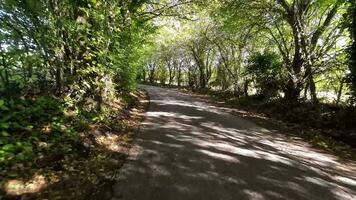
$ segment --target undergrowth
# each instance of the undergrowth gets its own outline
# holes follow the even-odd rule
[[[139,100],[146,97],[140,93],[136,93],[115,98],[99,110],[87,109],[83,106],[69,106],[70,102],[51,96],[43,96],[23,97],[9,100],[1,99],[0,102],[0,199],[13,199],[35,197],[41,199],[86,199],[88,194],[92,194],[99,190],[101,184],[106,184],[109,177],[113,177],[116,171],[121,165],[126,156],[125,152],[131,140],[129,134],[133,128],[132,121],[137,120],[132,118],[131,109],[140,106]]]

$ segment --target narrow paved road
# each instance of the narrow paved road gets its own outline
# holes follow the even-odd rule
[[[309,199],[313,200],[342,199],[356,199],[356,170],[354,163],[344,164],[335,157],[317,150],[299,139],[291,139],[275,132],[264,129],[250,122],[229,114],[230,109],[216,107],[205,102],[200,98],[178,92],[178,91],[149,86],[143,86],[149,93],[151,101],[142,129],[137,137],[136,144],[131,153],[131,158],[122,169],[114,188],[114,199],[135,200],[221,200],[266,199]]]

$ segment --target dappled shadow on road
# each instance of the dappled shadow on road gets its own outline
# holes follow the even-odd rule
[[[132,150],[137,151],[132,161],[127,163],[119,177],[114,189],[116,197],[124,199],[356,199],[356,178],[354,172],[354,166],[342,164],[336,158],[313,149],[301,140],[287,138],[280,134],[271,132],[252,123],[232,116],[223,109],[204,103],[197,98],[163,89],[148,86],[148,90],[151,95],[151,106],[141,132],[137,139],[137,147]]]

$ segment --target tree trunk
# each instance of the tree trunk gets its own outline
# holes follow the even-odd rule
[[[60,63],[57,63],[56,68],[55,78],[56,82],[56,94],[59,95],[62,93],[62,75],[61,68],[59,64]]]
[[[191,72],[188,72],[188,84],[190,88],[194,88],[196,81],[196,77],[194,75],[193,76]]]
[[[344,85],[344,81],[343,79],[340,83],[339,89],[337,95],[336,105],[338,105],[340,103],[343,89]]]
[[[245,97],[248,97],[249,96],[248,92],[248,88],[249,82],[248,80],[245,80],[244,85],[244,93]]]
[[[238,83],[236,81],[234,84],[234,96],[237,96],[237,98],[240,94],[240,88]]]
[[[182,86],[181,85],[181,71],[182,70],[178,69],[177,80],[178,87]]]
[[[312,75],[310,75],[309,82],[309,86],[311,98],[312,103],[316,103],[314,104],[318,103],[318,100],[316,92],[316,86]]]
[[[287,83],[286,88],[284,92],[285,92],[285,99],[290,102],[293,103],[297,103],[299,101],[300,93],[302,89],[291,80],[289,80],[288,85]]]
[[[150,83],[154,83],[154,77],[155,69],[151,69],[153,70],[150,70],[149,75],[149,81]]]
[[[205,69],[199,68],[200,70],[200,87],[201,89],[205,89],[206,87],[206,80],[204,70]]]
[[[9,84],[9,76],[8,69],[4,55],[2,55],[2,63],[4,70],[4,76],[1,75],[1,76],[3,79],[5,88],[8,88]]]
[[[172,85],[173,79],[170,75],[169,79],[169,83],[168,83],[170,87]]]

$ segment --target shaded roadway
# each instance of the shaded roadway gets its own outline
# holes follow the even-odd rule
[[[297,138],[289,138],[282,134],[272,130],[267,130],[253,123],[230,114],[232,108],[222,108],[209,104],[199,97],[179,92],[175,90],[149,86],[142,86],[150,96],[150,106],[140,132],[137,136],[135,144],[131,151],[129,160],[122,169],[116,183],[113,188],[114,194],[113,200],[119,199],[132,200],[183,200],[282,199],[306,199],[317,200],[356,199],[356,178],[355,163],[350,162],[344,163],[334,156],[313,148],[308,144]]]

